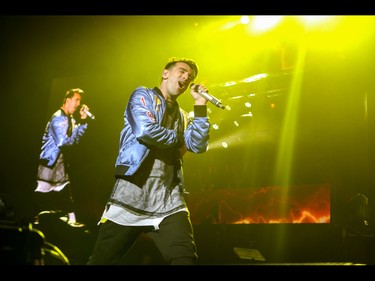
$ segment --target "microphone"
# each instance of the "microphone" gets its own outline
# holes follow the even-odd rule
[[[91,118],[93,121],[95,118],[94,114],[93,114],[89,111],[88,111],[85,106],[83,110],[87,115],[87,116]]]
[[[203,97],[207,100],[209,101],[216,106],[220,108],[225,109],[225,108],[222,104],[220,100],[217,99],[213,96],[207,92],[204,92],[200,90],[198,90],[199,86],[199,84],[191,84],[190,88],[194,86],[194,90],[198,92],[199,95]]]

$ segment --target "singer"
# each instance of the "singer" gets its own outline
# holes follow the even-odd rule
[[[67,223],[71,227],[82,227],[83,225],[77,221],[70,178],[70,159],[72,155],[71,147],[79,143],[80,139],[85,133],[88,127],[88,115],[89,109],[87,105],[82,106],[79,111],[80,117],[80,123],[77,122],[73,115],[79,107],[84,94],[83,90],[79,88],[75,88],[67,91],[63,99],[62,106],[52,116],[48,122],[42,138],[42,143],[37,174],[37,185],[34,191],[36,195],[35,201],[38,209],[37,213],[44,211],[62,211],[62,215],[60,219]]]
[[[100,221],[96,242],[91,256],[88,261],[88,265],[117,265],[122,264],[121,258],[127,253],[141,233],[146,234],[154,241],[165,260],[166,264],[175,265],[191,265],[196,264],[198,256],[189,211],[184,197],[186,193],[183,183],[182,159],[185,152],[202,153],[206,151],[208,147],[210,124],[207,114],[207,100],[198,94],[197,90],[208,91],[203,85],[199,85],[198,89],[191,87],[190,92],[194,106],[194,118],[190,117],[188,113],[179,107],[177,100],[189,87],[196,78],[198,73],[198,66],[193,60],[185,58],[171,58],[166,64],[162,72],[160,86],[155,88],[140,87],[136,88],[131,95],[124,113],[124,126],[120,133],[120,140],[119,151],[115,164],[116,170],[116,180]]]

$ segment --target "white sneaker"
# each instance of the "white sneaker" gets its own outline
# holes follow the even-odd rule
[[[69,225],[73,227],[83,227],[86,225],[82,224],[83,223],[69,221],[68,224]]]

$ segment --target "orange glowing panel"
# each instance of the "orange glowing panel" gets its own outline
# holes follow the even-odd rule
[[[312,185],[308,185],[300,185],[286,187],[278,186],[274,186],[255,188],[225,189],[221,189],[209,191],[195,191],[190,193],[188,197],[188,203],[193,224],[209,223],[214,224],[256,224],[289,223],[293,224],[304,223],[330,223],[330,184],[320,184]]]

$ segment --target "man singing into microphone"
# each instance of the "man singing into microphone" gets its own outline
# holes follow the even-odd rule
[[[63,211],[61,219],[68,223],[68,225],[75,227],[81,227],[85,225],[77,222],[74,207],[74,203],[69,173],[70,166],[71,150],[72,146],[78,144],[81,138],[86,132],[88,125],[88,114],[91,114],[87,105],[79,106],[85,92],[79,88],[75,88],[67,91],[64,97],[62,105],[52,116],[45,129],[42,140],[42,144],[37,175],[37,186],[34,192],[38,195],[36,199],[39,211]],[[73,115],[79,108],[80,120],[78,124]]]
[[[124,126],[120,134],[119,152],[115,164],[115,171],[116,181],[99,223],[98,236],[91,256],[88,265],[114,265],[122,263],[122,259],[140,235],[146,233],[155,243],[167,264],[176,265],[191,265],[197,263],[197,253],[189,211],[184,198],[185,193],[182,166],[182,159],[185,152],[202,153],[206,151],[208,147],[210,124],[207,114],[207,100],[198,93],[198,91],[208,92],[202,84],[197,87],[189,87],[198,75],[198,67],[194,61],[186,58],[171,58],[165,66],[162,75],[160,86],[152,88],[138,87],[131,95],[124,113]],[[188,88],[194,102],[194,117],[190,117],[185,111],[180,108],[177,100]]]

